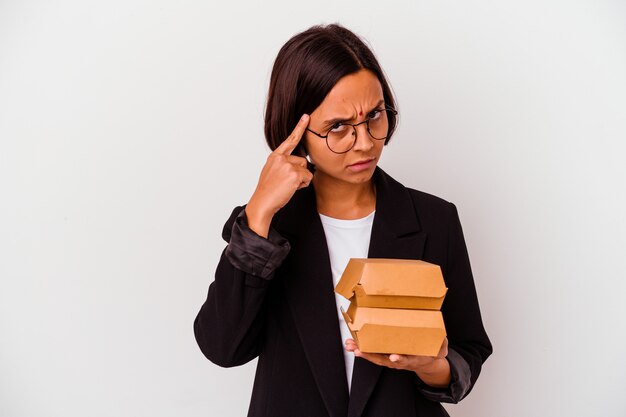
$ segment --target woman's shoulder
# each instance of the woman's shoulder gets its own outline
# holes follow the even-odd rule
[[[416,189],[405,187],[412,199],[415,211],[423,228],[437,230],[447,230],[453,225],[459,222],[458,212],[455,204],[441,197]]]
[[[447,208],[455,204],[439,196],[420,190],[409,187],[405,187],[411,196],[413,201],[421,206],[427,207],[438,208]]]
[[[414,203],[421,208],[445,209],[455,205],[454,204],[441,197],[419,189],[406,185],[391,176],[379,167],[378,168],[378,175],[376,180],[385,186],[392,189],[405,189],[409,194]]]
[[[455,205],[446,199],[441,197],[414,187],[409,184],[405,185],[392,177],[380,169],[377,174],[376,178],[377,184],[381,186],[386,198],[392,199],[393,203],[387,213],[394,213],[394,215],[403,218],[411,218],[409,211],[414,212],[418,223],[420,224],[422,229],[437,235],[445,235],[452,225],[458,222],[458,213]],[[385,201],[384,206],[390,206]]]

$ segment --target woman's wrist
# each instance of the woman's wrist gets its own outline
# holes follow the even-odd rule
[[[269,233],[269,229],[273,216],[274,215],[256,206],[255,202],[251,199],[249,203],[246,205],[245,210],[248,227],[260,236],[268,238]]]
[[[451,381],[451,375],[450,364],[446,358],[437,358],[427,365],[421,367],[415,371],[419,378],[428,385],[438,388],[444,388],[448,387]]]

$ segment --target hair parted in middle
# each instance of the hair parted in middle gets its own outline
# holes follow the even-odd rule
[[[365,43],[354,33],[338,24],[314,26],[294,36],[285,43],[279,52],[273,66],[265,112],[265,136],[270,149],[275,150],[291,133],[303,113],[310,114],[319,106],[330,91],[341,78],[364,69],[371,71],[378,79],[381,84],[385,105],[395,108],[395,99],[381,67],[373,53]],[[397,124],[397,116],[390,114],[388,132],[385,145],[390,141]],[[302,142],[294,151],[295,155],[306,156]]]

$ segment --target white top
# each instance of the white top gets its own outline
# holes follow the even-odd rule
[[[350,258],[368,258],[368,253],[372,227],[375,211],[363,218],[350,220],[338,219],[319,214],[324,230],[328,247],[334,287],[336,286]],[[340,326],[348,386],[350,390],[354,360],[354,354],[345,350],[345,340],[352,337],[339,308],[347,310],[350,303],[347,299],[335,293],[335,297]]]

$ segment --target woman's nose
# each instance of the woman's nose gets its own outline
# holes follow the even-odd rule
[[[355,144],[353,149],[363,150],[367,150],[371,149],[374,145],[373,140],[370,136],[366,123],[365,123],[358,126],[354,127],[354,133],[356,135]]]

